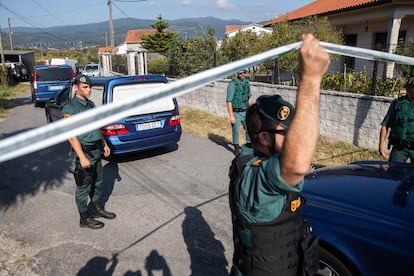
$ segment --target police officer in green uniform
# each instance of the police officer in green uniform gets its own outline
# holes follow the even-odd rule
[[[389,146],[393,146],[389,157],[389,161],[400,162],[406,162],[410,157],[411,164],[414,160],[414,77],[408,79],[405,86],[407,94],[400,97],[392,102],[384,119],[381,124],[379,144],[379,154],[386,157],[385,140],[390,129],[391,129],[389,137]]]
[[[239,155],[235,157],[230,168],[229,202],[232,215],[234,248],[233,263],[231,275],[236,276],[313,275],[318,268],[318,238],[311,235],[310,230],[302,217],[301,208],[303,201],[299,193],[303,186],[303,178],[309,171],[312,158],[315,151],[319,132],[319,97],[321,80],[329,64],[329,55],[312,35],[302,35],[303,43],[300,49],[301,78],[296,99],[296,109],[279,95],[262,95],[248,110],[246,116],[247,129],[251,138],[251,148],[243,146]]]
[[[237,74],[236,78],[232,79],[227,88],[227,92],[226,103],[229,115],[232,128],[232,143],[234,147],[234,153],[237,155],[240,151],[239,141],[240,129],[240,124],[246,130],[246,124],[245,117],[247,109],[252,103],[252,94],[250,88],[250,82],[245,77],[246,70],[240,70]],[[250,141],[250,137],[246,131],[246,142],[249,143]]]
[[[100,201],[103,187],[103,170],[101,160],[101,150],[103,150],[103,155],[107,158],[110,154],[110,148],[101,134],[99,129],[95,129],[75,137],[70,138],[69,142],[72,148],[72,152],[74,159],[75,169],[74,174],[76,185],[76,190],[75,194],[76,202],[80,216],[80,226],[94,229],[98,229],[104,227],[104,223],[93,218],[102,217],[108,219],[114,219],[116,215],[105,210],[103,205]],[[75,95],[71,101],[62,109],[63,118],[67,118],[78,113],[91,109],[95,107],[94,103],[88,99],[90,96],[92,83],[89,77],[85,75],[80,74],[75,77],[74,85]],[[92,208],[92,214],[88,214],[88,203],[90,197]]]

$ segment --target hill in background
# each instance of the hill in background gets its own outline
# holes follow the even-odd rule
[[[13,44],[14,48],[39,48],[41,42],[43,48],[66,49],[75,47],[78,48],[95,46],[99,46],[103,47],[109,45],[109,21],[103,21],[105,22],[76,25],[59,26],[46,28],[12,27],[13,35]],[[170,24],[168,30],[171,32],[178,32],[182,36],[193,37],[195,33],[202,33],[207,32],[208,28],[214,28],[217,39],[223,39],[226,25],[246,25],[252,23],[238,20],[223,20],[213,17],[202,17],[200,18],[192,18],[172,20],[164,20]],[[150,25],[156,22],[156,20],[152,20],[128,18],[113,20],[115,45],[122,43],[128,30],[137,29],[153,29]],[[10,47],[8,32],[8,28],[2,28],[2,39],[6,48]]]

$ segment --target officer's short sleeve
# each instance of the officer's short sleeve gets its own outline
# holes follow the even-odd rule
[[[268,182],[268,186],[267,188],[274,192],[280,193],[284,194],[292,191],[295,192],[299,192],[302,190],[304,179],[303,179],[295,186],[291,186],[287,184],[281,176],[280,169],[280,155],[274,155],[268,160],[264,163],[265,168],[263,168],[267,177],[266,178]]]
[[[230,82],[227,87],[227,91],[226,102],[231,102],[233,100],[234,94],[234,86],[233,81],[230,81]]]
[[[383,126],[391,127],[393,124],[393,120],[395,116],[394,113],[396,102],[398,100],[394,100],[391,104],[381,124]]]
[[[74,108],[71,108],[70,102],[69,104],[65,105],[62,110],[62,114],[63,118],[66,118],[72,116],[74,114],[73,109]]]

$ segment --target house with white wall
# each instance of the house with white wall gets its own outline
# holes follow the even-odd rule
[[[343,43],[347,45],[393,53],[398,44],[405,45],[409,43],[414,43],[414,0],[349,0],[345,1],[325,0],[317,0],[309,4],[279,17],[269,21],[263,24],[264,27],[270,27],[274,24],[285,20],[290,21],[298,20],[310,16],[325,16],[329,19],[330,24],[342,30],[344,37]],[[329,71],[342,72],[349,69],[359,71],[366,69],[369,73],[377,72],[376,76],[390,78],[399,76],[394,63],[386,63],[376,62],[342,56],[339,61],[332,61]]]
[[[250,32],[255,33],[259,36],[261,36],[265,34],[271,34],[272,32],[272,28],[266,28],[259,24],[253,23],[252,24],[246,25],[227,25],[226,28],[225,33],[224,35],[229,38],[231,38],[235,36],[238,32]]]

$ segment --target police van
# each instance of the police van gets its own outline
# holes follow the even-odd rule
[[[58,92],[71,85],[71,84],[75,77],[75,73],[70,65],[43,65],[41,66],[36,66],[34,67],[31,85],[32,95],[32,100],[35,107],[44,107],[45,103],[51,99],[55,98]]]

